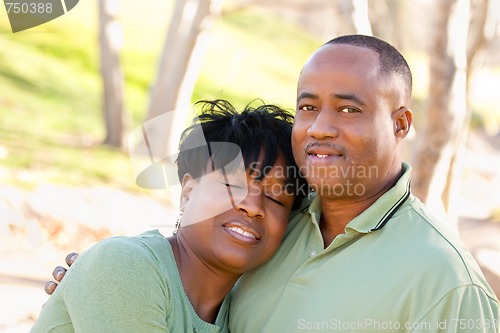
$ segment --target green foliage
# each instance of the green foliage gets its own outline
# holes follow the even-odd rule
[[[216,28],[212,38],[203,69],[197,84],[194,99],[223,97],[237,102],[246,103],[256,98],[260,98],[269,103],[274,103],[291,108],[295,105],[296,80],[303,64],[309,55],[320,45],[320,41],[312,38],[301,30],[278,18],[255,9],[244,10],[223,18]]]
[[[104,136],[104,127],[101,112],[101,85],[99,69],[95,1],[82,1],[69,14],[46,24],[24,32],[12,34],[6,20],[0,19],[0,92],[0,181],[29,187],[41,183],[52,182],[76,185],[108,184],[138,191],[134,184],[126,152],[115,150],[100,144]],[[239,106],[257,98],[291,108],[294,104],[296,79],[305,58],[321,43],[285,21],[255,9],[248,9],[221,18],[213,31],[204,64],[195,89],[193,100],[221,97],[229,99]],[[129,119],[129,129],[133,129],[144,119],[151,87],[154,82],[159,54],[164,41],[169,9],[164,2],[146,1],[122,4],[124,36],[123,50],[121,59],[125,78],[125,101]],[[25,177],[27,173],[35,176]]]
[[[493,209],[492,215],[490,219],[491,219],[491,221],[498,223],[500,223],[500,207],[497,207]]]

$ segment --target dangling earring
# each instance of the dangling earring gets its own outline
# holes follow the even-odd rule
[[[183,210],[182,212],[181,210],[176,221],[174,228],[173,235],[176,235],[178,230],[180,226],[180,223],[182,219],[183,214]]]

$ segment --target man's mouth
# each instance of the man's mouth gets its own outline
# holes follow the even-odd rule
[[[335,159],[344,157],[344,155],[339,153],[333,153],[329,154],[321,153],[308,152],[307,155],[308,157],[313,159],[316,160],[322,160]]]
[[[332,158],[344,157],[344,149],[338,145],[328,144],[310,143],[305,146],[305,152],[308,156],[318,160],[322,160]]]
[[[329,156],[330,155],[324,154],[309,154],[310,156],[314,156],[320,159],[323,159]]]

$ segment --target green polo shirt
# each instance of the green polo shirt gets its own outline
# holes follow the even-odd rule
[[[283,243],[275,256],[266,264],[244,275],[237,285],[230,310],[230,329],[232,333],[327,332],[498,332],[499,310],[498,301],[470,253],[446,224],[431,216],[421,202],[410,193],[410,165],[403,164],[403,174],[397,184],[345,227],[345,234],[338,235],[325,250],[319,227],[321,204],[319,196],[291,220]]]

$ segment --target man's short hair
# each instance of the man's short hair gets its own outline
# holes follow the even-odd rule
[[[411,71],[407,62],[401,53],[392,45],[376,37],[358,34],[351,35],[345,35],[332,39],[324,44],[323,46],[327,45],[344,44],[368,48],[376,52],[379,56],[380,69],[382,74],[394,75],[402,80],[405,86],[405,96],[407,101],[410,102],[412,91],[412,76]]]

